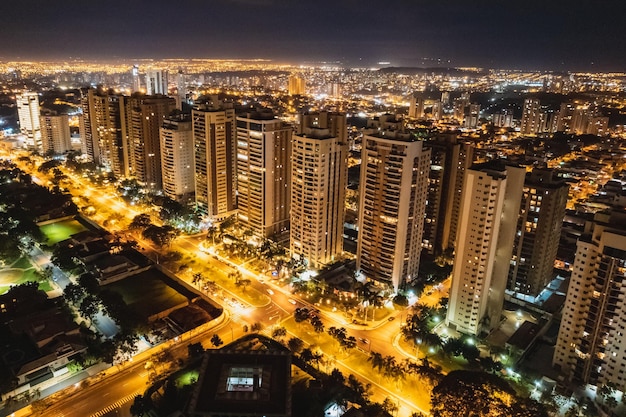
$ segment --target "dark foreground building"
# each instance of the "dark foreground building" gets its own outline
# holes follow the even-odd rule
[[[205,354],[200,370],[198,383],[190,401],[187,415],[191,417],[251,417],[255,416],[278,417],[291,417],[291,354],[287,352],[209,350]]]

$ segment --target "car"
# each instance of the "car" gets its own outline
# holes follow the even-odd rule
[[[395,318],[394,316],[390,317],[388,319],[389,323],[390,322],[396,319]]]
[[[296,305],[296,301],[290,298],[289,297],[288,302],[294,305]]]
[[[359,341],[364,344],[369,344],[369,340],[365,338],[360,338]]]
[[[272,289],[267,289],[268,294],[270,295],[274,295],[274,293]]]

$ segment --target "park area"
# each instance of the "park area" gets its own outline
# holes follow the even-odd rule
[[[28,258],[22,257],[10,264],[0,268],[0,295],[6,293],[11,286],[19,285],[28,282],[39,282],[39,289],[47,292],[53,289],[49,282],[41,279],[41,276]]]

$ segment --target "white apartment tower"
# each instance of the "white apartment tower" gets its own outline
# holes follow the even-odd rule
[[[446,324],[464,334],[479,335],[492,329],[499,325],[507,281],[507,277],[512,251],[525,175],[524,168],[505,165],[498,160],[472,166],[465,175],[456,245],[456,255],[454,263]]]
[[[146,72],[146,95],[153,95],[160,94],[167,95],[168,93],[168,72],[164,70],[152,70]]]
[[[132,82],[131,93],[135,93],[140,91],[141,85],[139,71],[139,67],[136,63],[132,68],[131,73]]]
[[[611,212],[597,212],[594,219],[586,224],[585,232],[578,240],[571,278],[564,307],[552,365],[560,369],[569,380],[582,384],[599,385],[613,383],[618,389],[623,390],[626,374],[626,216],[623,206]]]
[[[40,117],[40,122],[42,137],[42,149],[44,154],[48,153],[61,154],[72,149],[68,115],[44,115]]]
[[[293,136],[292,144],[290,246],[292,255],[299,256],[307,260],[310,267],[317,269],[334,261],[337,255],[342,254],[344,210],[347,179],[347,137],[346,118],[344,114],[323,112],[301,115],[301,122],[298,127],[298,134]]]
[[[38,94],[34,92],[24,92],[24,93],[16,95],[16,102],[21,133],[26,136],[26,142],[27,146],[35,149],[40,152],[43,152],[42,137],[40,123],[40,111]]]
[[[195,189],[194,170],[194,151],[192,125],[191,118],[180,115],[181,116],[171,117],[164,120],[160,130],[161,154],[162,178],[162,187],[166,196],[180,202],[185,202],[187,198],[193,194]]]
[[[365,277],[390,286],[397,291],[402,285],[417,278],[420,256],[427,192],[430,161],[430,150],[425,149],[424,143],[411,133],[381,129],[374,133],[365,135],[363,139],[360,181],[359,222],[359,235],[357,251],[357,268]]]
[[[284,244],[288,238],[290,209],[291,153],[292,127],[275,118],[271,112],[260,112],[256,111],[237,117],[237,170],[238,216],[243,225],[251,230],[257,238],[271,239]]]
[[[235,111],[231,108],[226,108],[216,100],[210,104],[196,106],[192,111],[193,130],[195,159],[195,192],[196,206],[199,211],[213,220],[220,221],[233,214],[236,207],[237,165],[235,157],[236,153],[235,130]]]

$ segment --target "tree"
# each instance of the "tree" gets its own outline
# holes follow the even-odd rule
[[[547,417],[547,413],[543,407],[534,403],[526,403],[527,400],[518,399],[514,391],[507,382],[497,376],[483,372],[469,371],[452,371],[442,379],[440,383],[433,389],[431,396],[431,413],[433,417],[453,417],[465,415],[487,415],[497,417],[525,417],[530,415],[538,417]],[[534,410],[532,415],[527,413],[531,406]]]
[[[173,240],[177,237],[179,233],[177,229],[172,226],[168,225],[161,226],[149,225],[142,232],[142,236],[146,239],[148,239],[158,246],[169,246]]]
[[[296,337],[291,337],[287,343],[287,346],[292,352],[297,353],[301,352],[303,348],[304,344],[304,343],[301,339]]]
[[[78,305],[84,297],[85,297],[86,293],[84,288],[78,284],[70,282],[63,291],[63,295],[66,301],[74,305]]]
[[[88,318],[91,322],[93,319],[100,310],[100,303],[99,299],[95,296],[90,294],[84,297],[80,304],[78,309],[82,316]]]
[[[336,368],[334,368],[331,372],[329,376],[330,380],[334,382],[339,385],[343,385],[345,382],[345,378],[344,376],[340,370]]]
[[[323,323],[320,318],[317,315],[310,318],[310,322],[313,327],[315,332],[319,334],[320,333],[324,332],[325,327]]]
[[[242,279],[237,280],[236,285],[236,286],[241,287],[242,287],[244,292],[245,292],[246,287],[250,285],[251,284],[251,280],[246,278]]]
[[[137,395],[134,399],[133,403],[130,408],[130,411],[133,417],[134,416],[140,417],[143,416],[147,411],[145,401],[145,400],[142,395]]]
[[[272,332],[272,338],[276,339],[280,339],[286,336],[287,332],[285,328],[283,327],[276,327]]]
[[[214,334],[211,338],[211,342],[213,346],[217,348],[218,347],[224,344],[224,343],[218,334]]]
[[[386,412],[392,415],[398,410],[398,405],[389,398],[387,396],[381,405],[382,409]]]
[[[135,216],[129,225],[129,229],[134,230],[141,229],[145,229],[152,224],[151,218],[149,214],[143,213]]]

